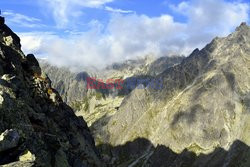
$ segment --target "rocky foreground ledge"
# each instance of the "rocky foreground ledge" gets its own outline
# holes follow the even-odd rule
[[[0,16],[0,135],[0,165],[7,166],[44,166],[48,167],[52,166],[65,167],[63,166],[85,167],[103,166],[95,147],[94,141],[86,124],[83,118],[76,117],[72,109],[63,102],[57,92],[51,88],[51,83],[49,78],[42,72],[36,59],[32,54],[25,56],[21,50],[20,38],[14,33],[4,23],[4,18]]]

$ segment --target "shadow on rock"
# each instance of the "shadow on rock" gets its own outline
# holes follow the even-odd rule
[[[217,148],[209,154],[201,154],[197,156],[195,153],[187,150],[183,150],[180,154],[174,152],[169,148],[163,145],[159,145],[155,147],[149,140],[143,138],[139,138],[131,142],[127,142],[126,144],[117,146],[112,146],[107,144],[99,145],[98,148],[101,153],[104,160],[105,160],[109,167],[165,167],[221,167],[219,166],[234,167],[238,166],[245,167],[250,167],[250,147],[241,141],[237,140],[233,143],[228,151],[221,148]]]

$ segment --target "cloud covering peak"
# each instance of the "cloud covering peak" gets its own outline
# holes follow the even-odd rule
[[[48,57],[48,60],[57,65],[73,67],[79,69],[89,66],[103,67],[113,62],[121,61],[151,54],[158,56],[177,54],[181,54],[188,55],[193,49],[202,47],[216,36],[224,36],[233,31],[235,27],[239,25],[242,21],[249,22],[249,4],[238,1],[234,2],[230,2],[225,0],[192,0],[190,1],[184,1],[176,5],[169,5],[173,12],[183,16],[187,20],[182,22],[176,21],[174,16],[166,13],[159,16],[150,16],[143,14],[138,14],[134,12],[112,12],[106,25],[97,20],[93,20],[85,26],[90,28],[86,31],[72,32],[62,36],[52,32],[43,33],[45,32],[21,33],[21,36],[23,48],[26,53],[32,52],[44,57]],[[88,7],[102,7],[111,0],[82,1],[78,0],[70,1],[74,3],[69,6],[69,0],[60,1],[54,0],[49,2],[52,8],[55,4],[61,6],[60,10],[56,9],[51,9],[54,15],[56,21],[63,25],[68,23],[75,5],[80,5]]]

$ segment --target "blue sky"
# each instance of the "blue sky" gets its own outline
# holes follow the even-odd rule
[[[117,61],[134,58],[147,55],[162,56],[170,56],[174,54],[181,54],[188,55],[193,49],[202,47],[216,36],[225,36],[232,32],[240,23],[244,21],[249,23],[249,0],[141,0],[36,0],[1,0],[0,3],[2,14],[6,17],[7,23],[21,38],[23,49],[25,53],[34,53],[39,57],[46,57],[57,65],[73,67],[96,66],[102,66]]]
[[[79,17],[75,18],[78,21],[79,25],[71,25],[64,27],[59,27],[61,28],[56,27],[56,23],[52,16],[52,11],[50,11],[48,6],[42,3],[47,3],[46,0],[42,1],[25,0],[19,1],[21,0],[4,0],[0,2],[1,8],[3,13],[10,11],[30,17],[40,19],[39,23],[46,25],[46,27],[41,26],[35,27],[28,27],[21,24],[11,24],[12,28],[16,31],[20,32],[24,31],[45,30],[50,30],[57,31],[61,33],[62,30],[74,30],[76,29],[80,31],[82,30],[86,30],[86,28],[82,28],[80,25],[84,24],[88,24],[92,19],[97,20],[104,24],[108,22],[111,16],[115,12],[111,12],[106,10],[102,7],[86,7],[82,6],[77,9],[83,13]],[[128,14],[135,13],[139,15],[146,15],[150,17],[158,17],[165,13],[173,15],[176,21],[185,22],[187,18],[173,11],[170,7],[172,5],[176,5],[183,1],[179,0],[145,0],[147,1],[139,0],[115,0],[117,1],[110,2],[105,4],[105,7],[109,7],[113,9],[120,9],[126,11],[132,11],[127,13]],[[6,15],[7,19],[9,17]]]

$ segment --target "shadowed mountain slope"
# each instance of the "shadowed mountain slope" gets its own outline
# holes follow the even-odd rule
[[[226,150],[230,148],[234,141],[239,140],[243,142],[247,145],[250,145],[250,75],[250,28],[243,22],[235,32],[224,38],[216,38],[209,44],[201,50],[196,49],[190,56],[183,60],[181,64],[175,66],[167,69],[155,78],[163,78],[163,88],[160,90],[155,90],[145,86],[145,89],[135,89],[124,99],[117,113],[109,118],[108,122],[99,132],[100,143],[107,143],[116,146],[121,145],[139,138],[144,138],[150,141],[155,145],[162,145],[168,147],[176,153],[180,153],[186,149],[193,152],[198,155],[213,152],[216,148],[220,147]]]
[[[168,147],[161,145],[154,146],[149,140],[143,138],[139,138],[129,142],[128,142],[123,145],[113,146],[105,144],[98,146],[99,149],[102,153],[102,155],[108,166],[113,167],[113,166],[126,167],[133,167],[137,166],[148,167],[219,167],[223,166],[230,167],[237,167],[242,166],[248,167],[250,164],[250,147],[244,143],[238,140],[234,141],[228,150],[218,147],[212,152],[205,154],[196,155],[195,153],[186,149],[179,154],[174,152]]]
[[[0,17],[0,96],[0,165],[11,166],[41,166],[52,167],[56,166],[60,167],[75,166],[103,166],[102,162],[96,149],[94,141],[86,124],[82,117],[76,117],[72,109],[63,102],[59,94],[51,86],[51,82],[47,76],[42,72],[37,61],[32,54],[25,56],[21,50],[20,40],[4,23],[4,18]]]

